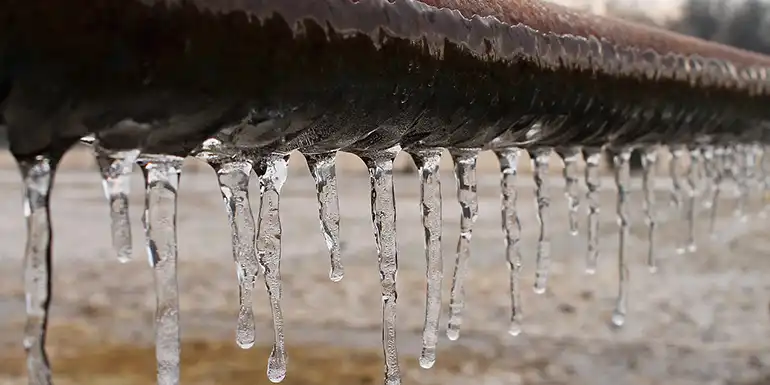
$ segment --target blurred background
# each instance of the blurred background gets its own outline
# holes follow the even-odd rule
[[[538,228],[531,170],[527,156],[520,159],[519,208],[522,224],[524,333],[514,338],[507,334],[510,302],[500,216],[499,168],[492,153],[482,153],[478,165],[479,218],[474,229],[465,319],[459,341],[449,342],[444,333],[460,215],[449,156],[445,154],[442,164],[443,215],[444,299],[437,365],[429,371],[418,366],[424,306],[425,270],[418,181],[410,158],[402,153],[395,164],[400,267],[398,337],[404,384],[473,385],[559,384],[770,385],[770,266],[767,221],[760,214],[767,203],[761,191],[752,195],[746,222],[733,215],[737,203],[733,194],[722,194],[715,234],[708,232],[708,211],[699,205],[696,228],[699,250],[679,256],[675,251],[687,226],[669,202],[671,183],[667,175],[666,156],[661,156],[656,179],[659,272],[653,276],[646,270],[647,237],[638,175],[634,176],[631,197],[632,236],[628,246],[631,275],[628,320],[622,330],[608,326],[617,290],[617,230],[614,183],[606,165],[602,174],[599,270],[592,276],[584,274],[586,247],[586,207],[581,203],[579,235],[569,236],[561,159],[552,155],[548,192],[552,200],[549,217],[553,261],[547,293],[537,296],[531,289]],[[57,175],[52,204],[54,228],[54,294],[48,346],[56,384],[144,385],[156,383],[153,338],[154,293],[151,269],[147,265],[140,219],[143,202],[141,173],[135,170],[132,181],[131,211],[135,259],[120,265],[110,245],[108,208],[90,150],[79,146],[67,154]],[[342,153],[338,159],[343,256],[347,276],[337,284],[328,279],[328,254],[319,229],[314,185],[301,154],[291,157],[289,179],[282,194],[283,248],[283,304],[290,369],[284,385],[361,385],[382,383],[380,299],[376,254],[369,215],[368,176],[361,160]],[[182,176],[178,212],[183,384],[269,384],[265,372],[272,339],[270,311],[261,280],[254,294],[258,341],[251,350],[239,350],[234,339],[237,310],[237,290],[227,220],[215,176],[207,166],[188,159]],[[561,0],[565,5],[657,26],[759,52],[770,53],[769,3],[763,1],[633,0],[621,1]],[[26,384],[23,348],[24,301],[21,271],[25,234],[19,175],[9,153],[0,153],[0,235],[0,385]],[[257,213],[257,187],[252,179],[252,206]],[[586,191],[581,179],[581,199]]]

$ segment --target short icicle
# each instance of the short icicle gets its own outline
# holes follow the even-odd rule
[[[305,154],[310,172],[315,182],[319,209],[320,227],[330,254],[330,268],[329,277],[334,282],[340,281],[344,275],[344,269],[341,260],[340,235],[340,215],[335,162],[336,156],[336,151],[316,154]]]
[[[432,367],[435,363],[441,305],[441,291],[443,279],[443,262],[441,246],[442,210],[441,184],[439,170],[442,149],[432,148],[409,151],[418,168],[420,176],[420,210],[424,229],[427,289],[426,294],[426,305],[422,339],[422,348],[419,360],[420,367],[427,369]]]
[[[112,243],[113,247],[117,253],[118,260],[123,263],[128,262],[132,256],[132,238],[129,214],[129,206],[130,178],[132,170],[140,151],[137,149],[121,151],[114,151],[102,148],[96,140],[94,144],[94,152],[102,179],[102,183],[105,196],[109,200],[110,208]]]
[[[23,343],[27,355],[26,360],[29,385],[48,385],[52,383],[50,366],[45,347],[47,326],[52,290],[52,254],[51,247],[52,231],[49,206],[56,168],[60,158],[47,155],[40,155],[30,159],[17,159],[23,183],[23,209],[27,227],[27,238],[24,256],[24,266],[23,271],[26,302],[26,320]]]
[[[176,222],[177,194],[182,166],[184,159],[178,156],[141,154],[138,160],[145,179],[145,210],[142,218],[146,236],[149,261],[153,268],[156,294],[155,333],[156,341],[157,385],[175,385],[180,383],[180,351],[179,297],[177,278],[177,245]]]
[[[282,309],[281,305],[282,289],[280,272],[282,227],[280,217],[280,192],[288,176],[288,168],[289,154],[279,153],[272,153],[260,158],[255,162],[260,184],[260,213],[257,229],[257,250],[260,264],[264,273],[265,285],[268,293],[272,316],[274,335],[274,344],[268,360],[267,375],[270,381],[276,383],[280,382],[285,378],[287,370],[287,357],[284,338]]]
[[[549,169],[549,161],[551,153],[551,148],[538,148],[529,151],[533,166],[536,189],[535,191],[537,207],[537,218],[540,226],[537,247],[536,267],[535,276],[534,291],[539,294],[545,293],[550,266],[550,245],[549,222],[549,212],[550,200],[547,180]]]
[[[461,208],[460,229],[460,235],[458,240],[456,258],[450,295],[449,318],[447,332],[447,337],[453,341],[458,339],[462,322],[462,314],[465,304],[465,281],[467,277],[470,257],[470,247],[473,227],[478,216],[478,203],[476,173],[476,167],[478,151],[474,149],[451,149],[451,153],[454,164],[454,168],[457,191],[457,198]]]
[[[601,158],[601,148],[593,148],[583,148],[583,156],[586,162],[585,175],[585,181],[588,191],[586,195],[589,210],[588,217],[588,228],[587,230],[588,242],[586,264],[586,273],[593,275],[596,271],[599,252],[599,214],[600,210],[599,191],[601,180],[600,181],[599,169]]]
[[[656,236],[655,197],[655,169],[657,161],[658,148],[656,145],[644,148],[641,161],[643,170],[642,179],[642,187],[644,196],[643,207],[648,228],[648,239],[647,262],[649,270],[653,273],[657,271],[657,261],[655,252]]]
[[[259,269],[255,246],[255,222],[251,208],[248,189],[253,165],[249,160],[233,160],[218,162],[213,161],[209,162],[216,172],[219,186],[225,205],[231,230],[232,245],[239,288],[239,310],[236,329],[236,342],[243,350],[252,347],[255,342],[255,322],[253,310],[252,295]]]
[[[506,258],[509,270],[509,283],[511,303],[510,316],[509,335],[518,336],[522,331],[521,321],[522,317],[519,278],[522,267],[522,258],[519,243],[521,239],[521,225],[516,207],[518,194],[516,187],[518,156],[520,151],[517,147],[495,151],[501,170],[502,229],[505,236]]]
[[[627,265],[625,253],[626,245],[629,233],[629,220],[627,210],[628,191],[630,182],[630,171],[629,162],[631,154],[631,148],[622,148],[614,155],[615,175],[615,181],[617,189],[617,213],[619,228],[618,262],[619,286],[615,307],[612,317],[612,323],[618,327],[622,326],[625,322],[627,310],[627,296],[629,277],[629,270]]]
[[[580,201],[579,196],[578,162],[581,151],[579,147],[568,147],[557,151],[564,164],[563,171],[563,175],[565,182],[565,195],[567,199],[568,209],[569,230],[570,234],[574,236],[578,235],[578,213]]]
[[[379,151],[375,154],[361,154],[363,159],[367,166],[370,178],[371,198],[371,212],[380,273],[382,308],[382,338],[384,358],[384,369],[385,385],[401,385],[401,378],[396,341],[397,294],[396,283],[398,267],[395,196],[393,181],[393,161],[401,149],[398,145],[383,151]]]

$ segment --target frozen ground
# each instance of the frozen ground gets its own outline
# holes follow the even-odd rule
[[[659,215],[670,218],[659,229],[660,272],[651,276],[645,267],[646,245],[638,188],[632,193],[631,286],[628,321],[622,330],[607,326],[617,288],[617,243],[613,187],[608,175],[603,181],[600,271],[594,276],[584,275],[585,218],[578,237],[569,237],[560,175],[552,177],[552,271],[547,294],[537,295],[531,290],[537,231],[530,174],[522,174],[519,205],[524,227],[524,333],[516,338],[506,335],[509,303],[507,273],[500,225],[498,176],[487,163],[479,174],[480,216],[475,228],[465,321],[459,342],[449,342],[442,332],[437,365],[428,371],[417,366],[424,304],[423,236],[419,217],[417,177],[410,173],[396,176],[399,254],[399,341],[406,384],[476,385],[519,384],[657,384],[666,385],[703,384],[770,385],[770,324],[767,317],[770,298],[770,238],[766,237],[765,221],[754,216],[744,225],[730,215],[734,201],[723,200],[716,241],[708,238],[705,212],[698,219],[699,251],[677,256],[672,245],[686,230],[666,203],[665,179],[659,179]],[[133,179],[132,214],[135,244],[134,261],[119,265],[110,247],[107,209],[96,172],[79,168],[73,159],[59,172],[53,199],[55,290],[49,345],[56,384],[154,384],[152,276],[145,257],[139,220],[142,208],[141,183],[138,171]],[[294,167],[282,196],[284,304],[290,370],[285,385],[357,385],[381,383],[380,300],[375,249],[370,225],[368,179],[359,166],[344,167],[339,176],[346,276],[339,284],[328,281],[328,258],[319,228],[312,179],[302,167]],[[225,214],[213,172],[193,170],[182,176],[179,210],[179,270],[183,327],[183,384],[268,384],[264,369],[272,336],[266,295],[260,290],[255,300],[260,342],[249,352],[235,346],[236,284]],[[0,223],[0,337],[0,384],[26,384],[21,341],[24,306],[20,272],[25,230],[22,217],[19,178],[13,166],[4,160],[0,169],[0,208],[5,215]],[[460,216],[450,172],[443,172],[444,214],[445,303],[447,302]],[[756,198],[752,210],[761,206]]]

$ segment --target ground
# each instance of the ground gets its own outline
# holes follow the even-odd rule
[[[698,217],[699,250],[693,254],[677,255],[673,248],[687,230],[667,201],[666,178],[659,179],[658,214],[662,219],[657,247],[661,269],[652,276],[645,267],[647,245],[637,181],[629,204],[634,224],[627,252],[631,267],[630,311],[624,329],[611,328],[608,323],[617,290],[617,231],[612,180],[606,174],[603,181],[600,266],[596,276],[585,275],[585,217],[582,205],[580,235],[568,235],[563,184],[555,166],[550,180],[553,266],[547,294],[537,295],[531,290],[537,231],[530,173],[522,172],[519,204],[524,228],[524,333],[516,338],[506,334],[509,309],[508,283],[499,213],[499,178],[488,154],[479,171],[480,216],[474,230],[466,315],[459,341],[449,342],[442,333],[436,367],[426,371],[417,365],[424,304],[424,260],[416,175],[403,173],[396,176],[399,255],[399,345],[406,384],[592,384],[682,384],[770,385],[770,324],[767,317],[770,298],[770,241],[765,232],[766,221],[756,216],[762,203],[754,199],[750,219],[744,224],[731,215],[734,200],[722,200],[716,238],[709,238],[705,211]],[[70,155],[58,175],[53,199],[55,287],[48,345],[56,384],[142,385],[155,383],[152,322],[154,305],[151,271],[147,264],[139,220],[142,208],[141,183],[138,171],[133,179],[132,211],[135,260],[119,265],[110,247],[107,207],[96,175],[82,152]],[[285,385],[358,385],[382,383],[378,271],[369,215],[368,179],[360,163],[347,161],[339,176],[346,276],[339,284],[328,281],[328,257],[319,229],[313,183],[300,158],[296,158],[282,196],[284,309],[290,369]],[[259,342],[253,349],[244,351],[235,346],[236,286],[225,213],[212,171],[191,166],[183,173],[179,206],[179,268],[183,330],[183,384],[268,384],[265,369],[272,334],[266,295],[260,289],[255,299]],[[26,384],[22,336],[24,303],[20,273],[25,232],[20,201],[19,178],[7,155],[0,156],[0,204],[5,215],[0,223],[0,326],[0,384]],[[456,202],[451,171],[443,171],[444,215],[445,304],[448,298],[460,210]]]

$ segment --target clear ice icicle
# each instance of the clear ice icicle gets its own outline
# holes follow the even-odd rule
[[[427,289],[426,294],[426,305],[422,339],[422,348],[419,360],[420,366],[427,369],[435,364],[441,304],[441,290],[443,279],[443,262],[441,246],[442,208],[441,186],[439,170],[441,155],[441,149],[418,149],[410,152],[420,173],[420,206],[422,221],[424,229]]]
[[[52,229],[50,219],[50,195],[53,187],[55,170],[60,158],[40,155],[32,159],[17,159],[23,182],[23,207],[27,228],[27,238],[24,256],[24,286],[26,302],[26,320],[23,343],[27,355],[26,360],[29,384],[34,385],[51,385],[51,370],[45,349],[46,331],[52,291],[51,284],[52,265],[51,250]]]
[[[564,163],[563,174],[565,182],[565,195],[567,199],[568,209],[569,230],[571,235],[576,236],[578,233],[578,212],[580,200],[579,199],[578,168],[578,162],[581,150],[577,147],[570,147],[565,149],[560,149],[558,153]]]
[[[642,179],[642,186],[644,197],[643,207],[648,228],[648,241],[647,260],[648,268],[654,273],[657,269],[657,261],[655,253],[656,226],[655,209],[655,185],[654,181],[658,150],[657,146],[651,146],[644,149],[641,161],[643,170]]]
[[[330,253],[330,271],[329,276],[332,281],[337,282],[344,277],[344,269],[341,260],[340,237],[340,216],[335,163],[336,151],[317,154],[305,154],[310,172],[315,181],[317,197],[319,205],[319,214],[321,230]]]
[[[393,161],[400,150],[398,145],[386,150],[378,152],[374,157],[362,156],[367,166],[370,178],[371,197],[371,213],[379,266],[380,275],[382,306],[382,339],[385,364],[385,385],[400,385],[401,379],[396,341],[396,313],[397,298],[396,283],[398,266],[395,198],[393,180]]]
[[[683,190],[683,185],[680,174],[680,164],[684,154],[684,148],[681,146],[674,146],[670,148],[670,150],[672,156],[669,163],[669,170],[672,183],[672,188],[670,192],[671,204],[674,208],[682,217],[686,217],[686,210],[682,210]],[[679,255],[685,252],[685,246],[683,245],[681,240],[677,240],[676,251]]]
[[[520,150],[516,148],[499,150],[495,152],[499,162],[501,171],[502,228],[505,236],[506,252],[506,259],[509,270],[509,282],[511,303],[509,333],[513,336],[519,335],[522,331],[521,320],[522,316],[519,279],[522,266],[522,258],[519,243],[521,239],[521,225],[516,208],[517,198],[516,182],[518,158]]]
[[[547,175],[549,171],[549,161],[551,152],[551,148],[538,148],[530,151],[534,173],[534,179],[536,187],[535,193],[537,206],[537,218],[540,226],[537,247],[536,267],[535,276],[534,291],[539,294],[543,294],[546,290],[548,275],[550,267],[550,253],[549,216],[550,197],[548,192]]]
[[[690,151],[690,161],[687,176],[687,201],[686,214],[688,226],[687,240],[685,248],[689,252],[695,252],[697,248],[695,237],[696,198],[698,191],[698,182],[697,177],[700,170],[701,163],[699,150],[693,148]]]
[[[476,176],[477,150],[451,149],[454,168],[457,192],[457,198],[461,208],[460,233],[457,245],[457,251],[450,295],[449,317],[447,335],[450,340],[458,340],[462,321],[462,314],[465,304],[465,282],[468,272],[468,264],[470,257],[470,248],[473,226],[478,216],[478,201]]]
[[[177,278],[177,245],[176,222],[177,194],[182,166],[184,158],[167,155],[150,155],[142,154],[138,160],[145,178],[145,210],[142,218],[146,236],[149,262],[154,271],[156,298],[155,329],[157,369],[157,385],[174,385],[180,383],[180,351],[179,297]]]
[[[617,213],[619,228],[618,262],[619,286],[615,307],[612,317],[612,323],[619,327],[623,325],[625,321],[627,309],[627,289],[629,278],[629,272],[626,260],[625,252],[627,239],[629,234],[629,220],[627,210],[628,189],[630,182],[630,172],[629,161],[631,154],[631,148],[624,148],[619,150],[614,156],[615,174],[615,181],[617,189]]]
[[[715,235],[715,227],[717,216],[718,205],[721,195],[723,187],[722,184],[726,170],[726,149],[720,146],[714,149],[714,170],[713,179],[714,191],[711,198],[709,225],[709,231],[712,237]]]
[[[129,213],[129,206],[130,178],[134,163],[139,155],[139,150],[112,151],[99,146],[98,142],[94,142],[94,151],[102,179],[104,193],[110,204],[110,210],[112,243],[120,262],[128,262],[132,256],[132,238]]]
[[[253,310],[252,293],[259,270],[255,246],[255,225],[248,192],[250,176],[252,171],[252,162],[244,160],[231,160],[219,162],[211,159],[209,163],[216,172],[219,186],[225,205],[231,230],[231,238],[239,289],[239,310],[236,329],[236,343],[242,348],[246,349],[252,347],[255,342],[255,322]]]
[[[583,148],[583,155],[586,163],[585,174],[585,181],[588,191],[586,195],[589,210],[588,217],[588,240],[586,264],[586,272],[589,274],[595,274],[599,252],[599,245],[598,241],[599,233],[599,215],[600,209],[599,194],[600,182],[599,169],[601,158],[601,148]]]
[[[258,159],[256,172],[260,182],[260,211],[257,234],[257,250],[259,257],[259,262],[264,272],[265,283],[269,298],[271,309],[274,333],[274,344],[268,360],[267,375],[270,381],[276,383],[284,379],[287,369],[287,356],[285,348],[281,302],[282,290],[280,270],[282,229],[279,210],[280,206],[280,192],[288,176],[288,166],[289,154],[273,153]]]

